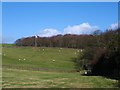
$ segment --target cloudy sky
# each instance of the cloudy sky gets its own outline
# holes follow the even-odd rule
[[[2,5],[2,16],[3,16],[2,20],[3,34],[2,33],[4,43],[14,43],[15,40],[19,38],[36,35],[38,35],[42,37],[46,37],[59,34],[89,34],[99,29],[99,30],[104,31],[109,28],[114,29],[116,29],[118,25],[117,23],[118,21],[118,3],[116,2],[75,2],[77,3],[69,2],[57,2],[59,3],[51,2],[36,2],[38,3],[32,2],[21,2],[16,3],[4,2]]]

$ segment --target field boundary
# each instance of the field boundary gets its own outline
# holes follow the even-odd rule
[[[45,68],[37,67],[23,66],[13,65],[3,64],[2,67],[3,68],[15,69],[24,70],[37,71],[44,71],[57,72],[62,72],[71,73],[75,73],[77,71],[75,70],[63,70],[55,69]]]

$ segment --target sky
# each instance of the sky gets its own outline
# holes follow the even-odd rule
[[[118,3],[116,2],[3,2],[2,5],[2,42],[5,43],[14,43],[17,39],[30,36],[37,35],[43,37],[48,37],[59,34],[65,35],[63,34],[89,34],[95,31],[95,30],[99,30],[104,31],[109,28],[116,29],[118,25]]]

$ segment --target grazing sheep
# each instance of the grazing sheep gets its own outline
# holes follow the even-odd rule
[[[61,52],[61,50],[58,51]]]
[[[83,73],[86,75],[87,75],[87,72]]]
[[[43,50],[44,52],[44,49]]]
[[[79,52],[79,50],[76,51]]]
[[[52,61],[55,62],[54,58]]]
[[[81,53],[83,51],[81,48]]]
[[[78,53],[75,52],[74,54],[76,55]]]

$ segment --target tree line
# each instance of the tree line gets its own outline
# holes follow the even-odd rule
[[[24,38],[21,38],[15,41],[15,44],[18,46],[30,46],[45,47],[58,47],[73,48],[80,48],[82,49],[86,47],[92,47],[99,46],[98,37],[98,36],[94,34],[88,35],[79,35],[68,34],[64,35],[58,35],[50,37],[44,37],[36,36],[38,37],[33,36]],[[101,46],[105,46],[103,45],[101,44]]]

